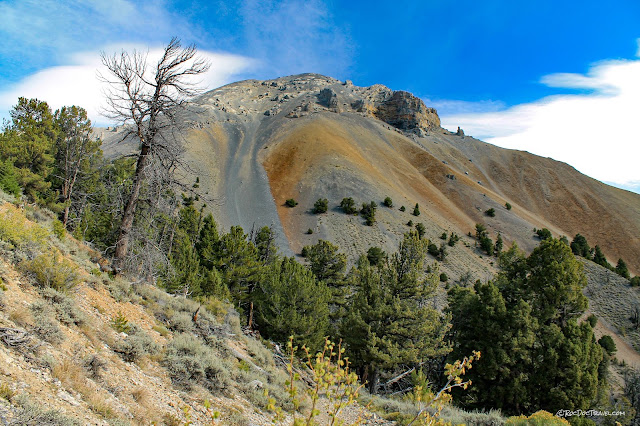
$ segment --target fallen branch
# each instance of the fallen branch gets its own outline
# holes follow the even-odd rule
[[[5,344],[12,347],[16,347],[25,345],[29,343],[30,339],[29,333],[23,330],[12,328],[0,327],[0,339],[2,339]]]

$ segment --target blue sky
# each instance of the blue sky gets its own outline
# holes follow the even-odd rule
[[[502,146],[526,150],[570,163],[589,176],[640,192],[640,168],[635,164],[640,156],[636,116],[640,110],[639,85],[640,60],[637,55],[640,32],[640,1],[535,1],[332,1],[328,0],[284,1],[256,0],[237,1],[29,0],[0,0],[0,116],[6,117],[17,96],[39,96],[55,108],[71,102],[86,107],[96,123],[105,122],[97,113],[101,98],[95,78],[99,52],[135,47],[155,51],[175,35],[187,43],[193,43],[213,61],[213,69],[205,82],[210,88],[246,77],[263,79],[304,72],[318,72],[363,86],[380,83],[397,90],[408,90],[438,109],[446,128],[463,127],[467,133]]]

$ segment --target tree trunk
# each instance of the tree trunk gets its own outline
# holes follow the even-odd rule
[[[253,301],[250,302],[248,317],[248,322],[247,326],[249,330],[251,330],[253,326],[253,310],[254,308]]]
[[[143,180],[144,173],[147,163],[147,159],[150,149],[147,144],[143,144],[138,159],[135,172],[133,185],[130,196],[125,208],[121,224],[119,228],[119,235],[116,244],[114,267],[122,269],[128,250],[130,234],[133,226],[133,222]]]

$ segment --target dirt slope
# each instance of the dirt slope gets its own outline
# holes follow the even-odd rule
[[[407,228],[407,221],[422,222],[427,226],[427,237],[434,240],[444,231],[466,235],[479,222],[485,223],[494,239],[499,231],[509,246],[512,242],[529,251],[538,244],[532,228],[548,227],[556,236],[565,235],[571,239],[577,232],[585,235],[592,246],[599,244],[612,264],[622,256],[634,273],[640,273],[640,195],[611,187],[581,174],[566,164],[524,152],[504,149],[441,129],[436,112],[408,93],[393,91],[381,85],[362,87],[315,74],[303,74],[266,81],[247,80],[222,87],[199,97],[184,118],[191,128],[187,135],[187,158],[200,181],[215,217],[225,228],[238,223],[246,229],[271,224],[279,235],[279,244],[285,254],[299,253],[302,247],[323,238],[337,242],[352,260],[374,244],[391,251]],[[472,240],[467,240],[468,247],[455,247],[450,260],[441,266],[456,277],[470,269],[479,278],[491,271],[490,259],[480,262]],[[380,203],[388,195],[394,200],[394,209],[378,208],[376,225],[367,228],[360,217],[343,215],[337,207],[343,197],[354,197],[357,204],[373,201]],[[311,215],[312,204],[319,198],[328,198],[330,209],[326,215]],[[112,135],[104,146],[107,152],[122,152],[122,148],[108,141],[116,139]],[[295,198],[300,204],[294,209],[283,207],[287,198]],[[415,218],[410,213],[417,202],[421,208],[421,217]],[[490,208],[496,209],[496,217],[490,219],[483,212]],[[509,212],[504,206],[507,201],[514,207]],[[408,209],[403,213],[397,210],[402,204]]]

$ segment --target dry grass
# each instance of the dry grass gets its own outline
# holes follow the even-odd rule
[[[150,399],[150,395],[147,389],[146,389],[142,387],[137,387],[132,390],[131,394],[135,402],[144,407],[149,407]]]
[[[89,381],[86,375],[86,371],[77,363],[69,359],[65,359],[52,368],[52,376],[58,379],[66,389],[70,389],[79,393],[92,411],[97,414],[105,418],[111,418],[115,417],[115,411],[111,405],[106,400],[105,395]]]

